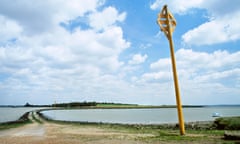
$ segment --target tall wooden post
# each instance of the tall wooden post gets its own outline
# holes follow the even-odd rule
[[[159,13],[157,22],[159,25],[161,29],[165,34],[169,41],[171,57],[173,74],[175,90],[177,107],[178,114],[178,118],[180,130],[180,134],[183,135],[185,134],[184,118],[183,115],[181,101],[180,92],[179,88],[177,72],[176,63],[174,52],[174,47],[172,38],[172,34],[176,26],[176,21],[172,14],[168,11],[167,5],[164,5],[163,9],[162,9],[161,13]]]

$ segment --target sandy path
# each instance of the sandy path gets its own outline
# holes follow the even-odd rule
[[[80,125],[60,124],[51,123],[44,121],[37,116],[35,112],[29,114],[29,119],[33,121],[33,123],[25,125],[21,127],[7,130],[0,131],[0,143],[3,144],[47,144],[95,144],[141,144],[146,142],[137,141],[137,139],[146,137],[150,137],[154,135],[148,134],[138,134],[132,133],[111,129],[97,128],[99,127],[93,126]],[[33,114],[38,120],[42,121],[42,123],[37,122],[33,117]]]
[[[44,136],[45,132],[45,129],[43,125],[35,124],[35,123],[33,124],[29,124],[19,128],[12,129],[1,131],[0,132],[0,138],[3,137],[15,137],[20,136],[18,137],[23,136]]]
[[[45,126],[38,123],[33,119],[33,114],[34,116],[35,112],[30,112],[28,118],[29,116],[29,119],[34,123],[26,125],[25,125],[22,127],[6,130],[0,131],[0,137],[15,137],[32,136],[42,136],[40,137],[44,136],[45,132]]]

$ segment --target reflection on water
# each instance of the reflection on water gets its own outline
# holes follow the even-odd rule
[[[139,124],[151,124],[174,123],[178,123],[177,116],[177,110],[174,108],[159,108],[157,109],[99,109],[65,110],[57,110],[43,111],[42,113],[46,116],[53,119],[58,120],[73,121],[96,122],[118,123]],[[207,107],[203,108],[183,108],[185,122],[196,121],[206,121],[216,119],[211,115],[215,112],[219,112],[222,116],[240,116],[240,107]]]

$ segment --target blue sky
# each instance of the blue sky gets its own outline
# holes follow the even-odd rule
[[[14,3],[7,0],[0,0],[0,7],[0,105],[21,104],[28,102],[34,104],[50,104],[56,102],[91,101],[128,103],[152,105],[175,104],[175,98],[168,41],[156,23],[157,15],[166,3],[178,22],[173,35],[181,95],[183,104],[240,104],[240,26],[238,22],[240,15],[240,2],[236,0],[230,2],[226,0],[218,1],[197,0],[192,2],[185,0],[75,0],[68,1],[64,0],[33,1],[29,0],[15,0]]]

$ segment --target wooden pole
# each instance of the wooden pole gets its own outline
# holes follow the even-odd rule
[[[168,31],[168,37],[170,48],[171,57],[172,65],[173,74],[175,90],[176,98],[177,107],[178,115],[179,124],[180,130],[180,134],[183,135],[185,134],[185,130],[184,121],[183,115],[181,102],[180,91],[178,81],[177,70],[176,66],[176,62],[174,52],[174,46],[172,38],[172,29],[170,25],[171,25],[170,22],[168,11],[168,9],[166,9],[167,15]]]
[[[174,29],[173,26],[175,27],[176,26],[176,22],[172,15],[170,13],[167,8],[167,6],[166,4],[163,8],[163,9],[158,20],[158,24],[160,25],[161,29],[165,34],[169,41],[171,57],[172,66],[174,82],[176,98],[177,109],[178,113],[178,117],[180,132],[181,135],[185,135],[185,131],[184,120],[182,109],[180,93],[180,88],[179,88],[177,72],[176,63],[174,52],[174,46],[173,42],[172,35]],[[162,25],[165,24],[167,25]]]

